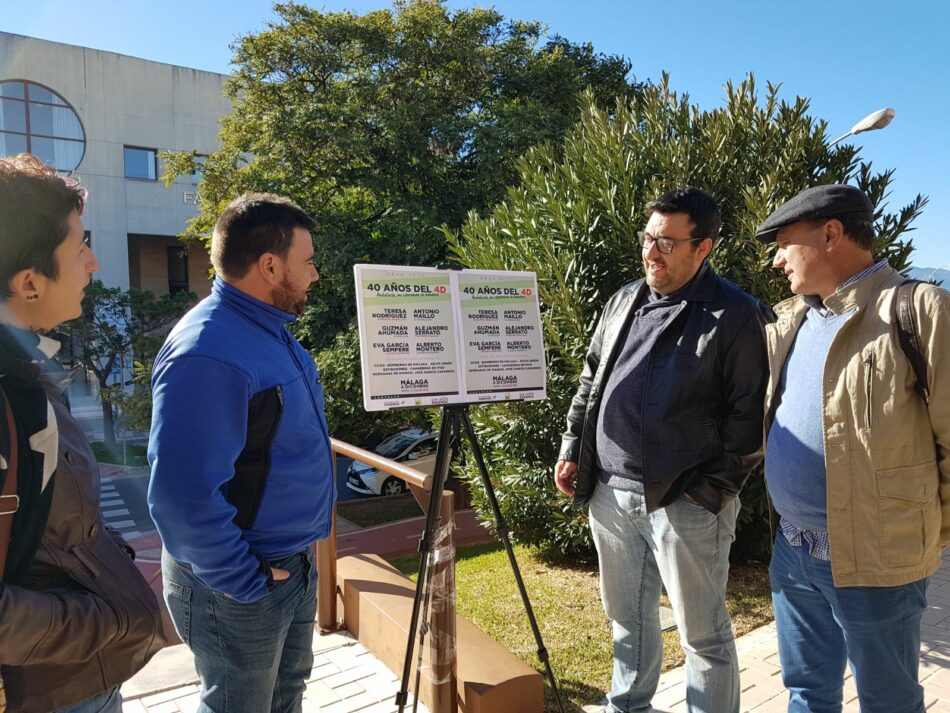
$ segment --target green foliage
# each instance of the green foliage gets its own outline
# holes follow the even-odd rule
[[[610,685],[613,659],[611,628],[600,599],[596,566],[581,566],[561,561],[554,562],[525,547],[515,546],[514,550],[554,671],[566,710],[574,713],[581,705],[599,702]],[[536,653],[536,646],[506,553],[500,543],[458,546],[455,559],[457,612],[517,656],[525,663],[544,673]],[[761,566],[733,566],[730,570],[725,602],[738,637],[773,620],[767,568]],[[683,664],[684,654],[677,630],[663,632],[663,671]],[[391,559],[390,563],[412,580],[418,571],[418,554]],[[549,687],[545,686],[545,712],[554,713],[559,710]],[[667,597],[663,594],[660,604],[670,606]]]
[[[103,414],[106,446],[115,444],[113,406],[127,401],[130,397],[122,392],[121,386],[108,383],[113,369],[124,364],[125,359],[142,362],[151,362],[164,340],[167,330],[196,300],[196,294],[182,292],[157,296],[151,292],[132,289],[125,291],[119,288],[105,286],[99,280],[94,280],[86,287],[82,316],[63,325],[64,330],[70,332],[80,346],[79,358],[84,367],[94,373],[99,384]],[[150,412],[150,394],[147,398]]]
[[[146,446],[129,444],[116,445],[109,447],[101,442],[91,442],[91,447],[98,463],[110,463],[138,467],[148,466]]]
[[[156,352],[152,352],[152,356],[144,361],[134,361],[132,366],[131,391],[116,390],[109,400],[122,412],[122,421],[124,428],[130,431],[147,433],[151,426],[152,404],[151,377]]]
[[[429,427],[427,411],[418,409],[396,410],[367,413],[363,407],[361,368],[358,331],[355,323],[336,336],[332,345],[316,355],[315,360],[324,388],[326,417],[331,435],[347,442],[358,445],[368,442],[377,442],[382,437],[387,436],[411,425]]]
[[[201,212],[190,225],[186,237],[205,241],[223,206],[243,190],[271,191],[291,197],[316,218],[315,257],[322,278],[313,289],[313,304],[294,329],[308,347],[324,348],[354,316],[352,265],[357,262],[432,265],[444,258],[445,242],[437,226],[460,227],[469,209],[484,209],[502,197],[506,186],[516,179],[515,159],[531,146],[546,142],[557,143],[579,114],[578,97],[588,85],[601,105],[634,94],[636,86],[627,80],[630,64],[622,58],[595,53],[589,44],[574,45],[560,37],[546,39],[541,24],[507,20],[492,8],[449,10],[441,0],[411,0],[370,13],[324,12],[297,3],[276,4],[277,20],[260,33],[241,37],[234,43],[234,76],[228,87],[234,110],[222,123],[219,149],[200,165],[192,154],[166,154],[167,178],[201,171]]]
[[[756,242],[753,229],[778,205],[809,186],[834,182],[853,182],[866,191],[876,206],[877,258],[887,257],[895,268],[905,268],[912,248],[905,235],[927,200],[920,196],[896,213],[885,212],[884,202],[893,171],[875,174],[853,146],[827,147],[825,122],[808,115],[809,100],[780,101],[777,86],[770,84],[761,100],[751,75],[738,86],[727,84],[725,106],[705,111],[671,90],[665,77],[608,113],[590,96],[577,125],[566,134],[561,154],[546,146],[531,149],[518,163],[521,181],[508,191],[506,200],[483,217],[473,213],[459,232],[443,228],[456,260],[470,268],[536,271],[538,277],[549,372],[547,403],[496,405],[472,413],[493,472],[499,477],[502,507],[520,541],[560,550],[583,551],[590,547],[583,514],[567,510],[553,487],[552,471],[569,402],[576,388],[592,330],[608,297],[624,284],[642,276],[641,252],[635,236],[646,224],[645,204],[670,187],[687,184],[705,189],[718,199],[723,215],[723,231],[710,260],[717,271],[772,305],[788,295],[787,280],[771,267],[772,249]],[[762,487],[753,486],[746,492],[737,550],[753,554],[768,540],[761,531],[767,520]]]

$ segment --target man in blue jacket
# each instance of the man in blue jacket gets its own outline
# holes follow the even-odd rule
[[[179,635],[194,653],[202,686],[200,711],[221,713],[301,711],[305,680],[312,668],[312,640],[316,608],[316,577],[311,544],[329,535],[335,492],[321,383],[312,359],[285,326],[305,309],[309,286],[319,277],[313,264],[312,219],[290,200],[267,194],[245,194],[233,201],[216,222],[210,255],[217,274],[211,294],[177,323],[155,361],[153,377],[153,419],[148,452],[152,473],[148,496],[151,514],[163,541],[164,596]]]

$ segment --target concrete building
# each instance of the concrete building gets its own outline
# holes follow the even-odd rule
[[[0,32],[0,156],[30,151],[58,169],[76,173],[90,193],[84,220],[102,269],[96,276],[108,286],[147,289],[159,294],[185,289],[204,297],[210,291],[208,254],[196,247],[185,251],[176,238],[196,212],[196,177],[181,177],[167,188],[160,179],[163,172],[158,153],[165,150],[184,150],[206,155],[215,148],[219,119],[231,109],[222,89],[227,76],[112,53]]]

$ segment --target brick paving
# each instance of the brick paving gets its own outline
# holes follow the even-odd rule
[[[950,713],[950,550],[944,554],[941,569],[931,577],[927,591],[928,609],[923,616],[921,661],[919,675],[925,691],[925,706],[928,713]],[[781,680],[774,623],[762,627],[739,638],[737,642],[740,669],[741,709],[743,713],[785,713],[787,706],[787,695]],[[685,694],[685,672],[682,667],[663,674],[653,703],[659,713],[686,713]],[[846,674],[844,692],[844,713],[860,713],[854,682],[849,669]]]
[[[327,635],[314,634],[315,663],[304,698],[303,713],[395,713],[393,700],[401,682],[346,631]],[[145,669],[123,686],[124,713],[192,713],[198,706],[198,686],[192,658],[186,647],[180,644],[162,651]],[[920,677],[924,687],[927,713],[950,713],[950,550],[944,556],[941,569],[931,577],[927,594],[929,606],[923,617]],[[736,641],[740,663],[741,713],[785,713],[788,701],[781,680],[774,623],[750,632]],[[389,555],[414,551],[422,521],[403,521],[392,526],[369,528],[357,535],[358,528],[338,519],[338,549],[342,555],[364,550]],[[657,713],[685,713],[685,673],[682,667],[663,674],[653,703]],[[161,597],[160,540],[153,532],[129,539],[138,552],[137,563],[156,592]],[[486,541],[491,535],[479,527],[469,513],[460,513],[461,541]],[[844,713],[860,713],[854,683],[849,670],[845,679]],[[120,475],[121,467],[115,473],[102,471],[104,476]],[[428,713],[421,703],[418,711]]]
[[[314,637],[315,664],[304,699],[304,713],[393,713],[397,708],[392,701],[399,685],[397,678],[346,632]],[[950,554],[945,554],[942,568],[931,579],[928,591],[929,607],[923,618],[920,676],[925,690],[925,703],[928,713],[950,713]],[[197,707],[198,685],[187,649],[180,645],[159,654],[165,658],[152,664],[123,687],[125,713],[192,713]],[[742,713],[785,713],[787,696],[781,682],[774,624],[768,624],[737,639],[740,668]],[[654,703],[657,713],[686,713],[684,670],[679,668],[663,674]],[[849,671],[845,682],[844,713],[860,713],[854,683]],[[172,673],[175,665],[186,670]],[[178,683],[170,682],[177,675]]]
[[[394,713],[397,709],[393,701],[401,681],[346,631],[326,635],[314,634],[314,667],[308,680],[303,702],[303,713]],[[183,644],[164,651],[139,674],[123,686],[123,713],[193,713],[199,705],[199,688],[191,657]],[[429,713],[421,702],[417,709],[423,713]],[[169,686],[171,679],[177,679],[177,685]],[[406,711],[411,709],[411,698]]]

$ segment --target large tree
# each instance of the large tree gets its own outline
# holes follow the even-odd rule
[[[738,86],[727,84],[725,106],[706,111],[670,89],[667,76],[609,114],[591,100],[558,153],[546,147],[532,149],[519,163],[520,181],[488,215],[472,215],[459,232],[446,229],[455,257],[468,268],[530,270],[538,273],[549,373],[547,402],[498,404],[474,410],[472,415],[497,477],[503,507],[520,540],[576,555],[592,552],[586,519],[554,491],[552,473],[569,403],[576,388],[590,338],[606,299],[625,283],[642,276],[642,261],[636,233],[646,225],[645,204],[670,187],[690,184],[705,189],[719,200],[723,218],[722,233],[710,260],[718,272],[772,305],[788,294],[787,279],[771,267],[772,249],[754,240],[754,230],[773,209],[806,187],[833,182],[851,182],[867,192],[875,206],[875,258],[888,258],[894,267],[905,268],[912,248],[906,232],[927,201],[922,196],[895,211],[887,209],[886,198],[893,171],[875,173],[853,145],[828,146],[825,122],[810,116],[806,98],[783,101],[772,84],[760,98],[751,76]],[[753,477],[743,497],[738,552],[754,555],[768,540],[762,532],[767,520],[761,477]]]
[[[354,315],[352,265],[359,262],[432,265],[443,257],[446,243],[437,226],[459,227],[470,209],[484,210],[503,196],[505,187],[516,179],[515,160],[530,147],[548,141],[554,148],[579,114],[579,96],[588,85],[599,104],[612,107],[615,96],[632,97],[638,88],[628,77],[631,67],[625,59],[596,53],[589,44],[573,44],[560,37],[547,38],[539,23],[507,20],[495,10],[478,8],[449,11],[441,0],[408,0],[388,9],[358,15],[348,12],[325,12],[293,2],[274,6],[278,18],[260,33],[239,37],[234,47],[234,77],[227,85],[234,111],[221,122],[220,147],[200,166],[191,154],[169,155],[168,176],[201,170],[201,211],[187,232],[190,238],[205,240],[223,205],[241,190],[267,190],[290,196],[316,217],[315,248],[321,279],[313,291],[313,305],[295,329],[309,347],[323,348]]]

